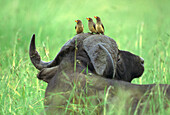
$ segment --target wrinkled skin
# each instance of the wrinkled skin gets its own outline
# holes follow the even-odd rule
[[[75,36],[72,40],[68,41],[62,48],[54,60],[50,62],[43,62],[40,57],[35,47],[35,35],[33,35],[30,46],[30,58],[35,67],[40,71],[37,77],[41,80],[43,80],[48,83],[45,94],[46,99],[45,102],[45,109],[47,114],[65,113],[69,114],[70,110],[66,111],[65,109],[69,100],[71,96],[71,91],[73,91],[73,87],[76,86],[76,89],[74,93],[76,96],[74,104],[77,103],[78,98],[80,94],[88,96],[97,96],[89,101],[96,105],[104,100],[104,95],[105,89],[109,90],[108,100],[107,105],[114,105],[119,106],[119,103],[123,100],[125,100],[124,106],[125,104],[124,110],[128,111],[130,107],[131,109],[130,113],[133,114],[137,108],[140,115],[142,107],[137,107],[139,102],[145,102],[150,92],[154,94],[155,90],[159,88],[165,94],[165,98],[170,99],[170,89],[169,85],[159,85],[157,86],[153,84],[149,85],[138,85],[129,83],[135,78],[140,77],[144,70],[144,60],[138,56],[126,51],[119,50],[115,41],[107,36],[102,35],[80,34]],[[103,106],[101,105],[96,110],[93,114],[102,114]],[[76,59],[76,71],[74,67],[75,64],[75,57]],[[72,102],[73,96],[70,101]],[[88,72],[86,71],[88,67]]]

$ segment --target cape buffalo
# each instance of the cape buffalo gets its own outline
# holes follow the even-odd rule
[[[35,35],[33,35],[31,40],[29,53],[31,61],[36,68],[40,71],[37,76],[40,80],[43,80],[48,83],[45,94],[46,99],[45,104],[46,114],[53,114],[60,113],[62,112],[66,114],[72,112],[75,114],[85,113],[85,109],[80,111],[78,106],[81,106],[81,108],[85,108],[85,105],[95,105],[97,109],[93,110],[92,114],[102,114],[102,112],[107,113],[106,110],[111,110],[110,105],[119,105],[122,100],[126,100],[123,107],[127,112],[131,107],[130,113],[132,114],[136,111],[141,114],[141,107],[140,103],[144,103],[150,93],[154,93],[155,89],[159,89],[165,94],[168,99],[170,98],[170,89],[169,85],[138,85],[130,83],[133,79],[139,77],[143,74],[144,68],[144,60],[138,56],[126,51],[119,50],[117,45],[115,41],[111,38],[107,36],[103,35],[94,35],[86,33],[82,33],[77,35],[72,39],[67,42],[61,49],[53,61],[47,62],[43,62],[40,57],[40,56],[36,50],[35,43]],[[87,98],[82,99],[82,95]],[[104,105],[105,109],[102,109]],[[103,102],[103,104],[100,103]]]

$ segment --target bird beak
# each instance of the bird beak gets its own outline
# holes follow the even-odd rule
[[[94,18],[97,18],[95,15]]]
[[[85,19],[89,20],[89,18],[87,18]]]
[[[75,22],[78,22],[76,19]]]

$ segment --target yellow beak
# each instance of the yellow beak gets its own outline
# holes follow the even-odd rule
[[[89,18],[87,18],[85,19],[89,20]]]

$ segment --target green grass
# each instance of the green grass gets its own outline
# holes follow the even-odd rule
[[[33,66],[29,58],[28,51],[30,40],[33,33],[36,33],[36,42],[37,48],[40,53],[43,60],[48,61],[53,59],[59,51],[63,44],[74,36],[76,32],[74,31],[75,24],[74,20],[78,19],[82,20],[85,28],[84,32],[88,32],[86,17],[100,16],[105,27],[105,34],[110,37],[116,40],[120,49],[127,50],[144,58],[145,60],[145,71],[141,78],[133,80],[133,83],[141,84],[158,83],[170,84],[170,30],[170,6],[169,8],[170,1],[166,0],[141,0],[143,1],[127,0],[123,1],[117,0],[109,0],[105,1],[101,0],[94,1],[90,0],[83,1],[77,0],[49,0],[51,1],[43,0],[1,0],[0,5],[1,9],[0,14],[0,85],[0,114],[5,115],[12,114],[16,115],[21,114],[37,114],[43,111],[43,104],[45,89],[47,85],[46,83],[37,79],[36,75],[38,72]],[[165,109],[162,114],[167,112]],[[158,102],[162,99],[159,97]]]

